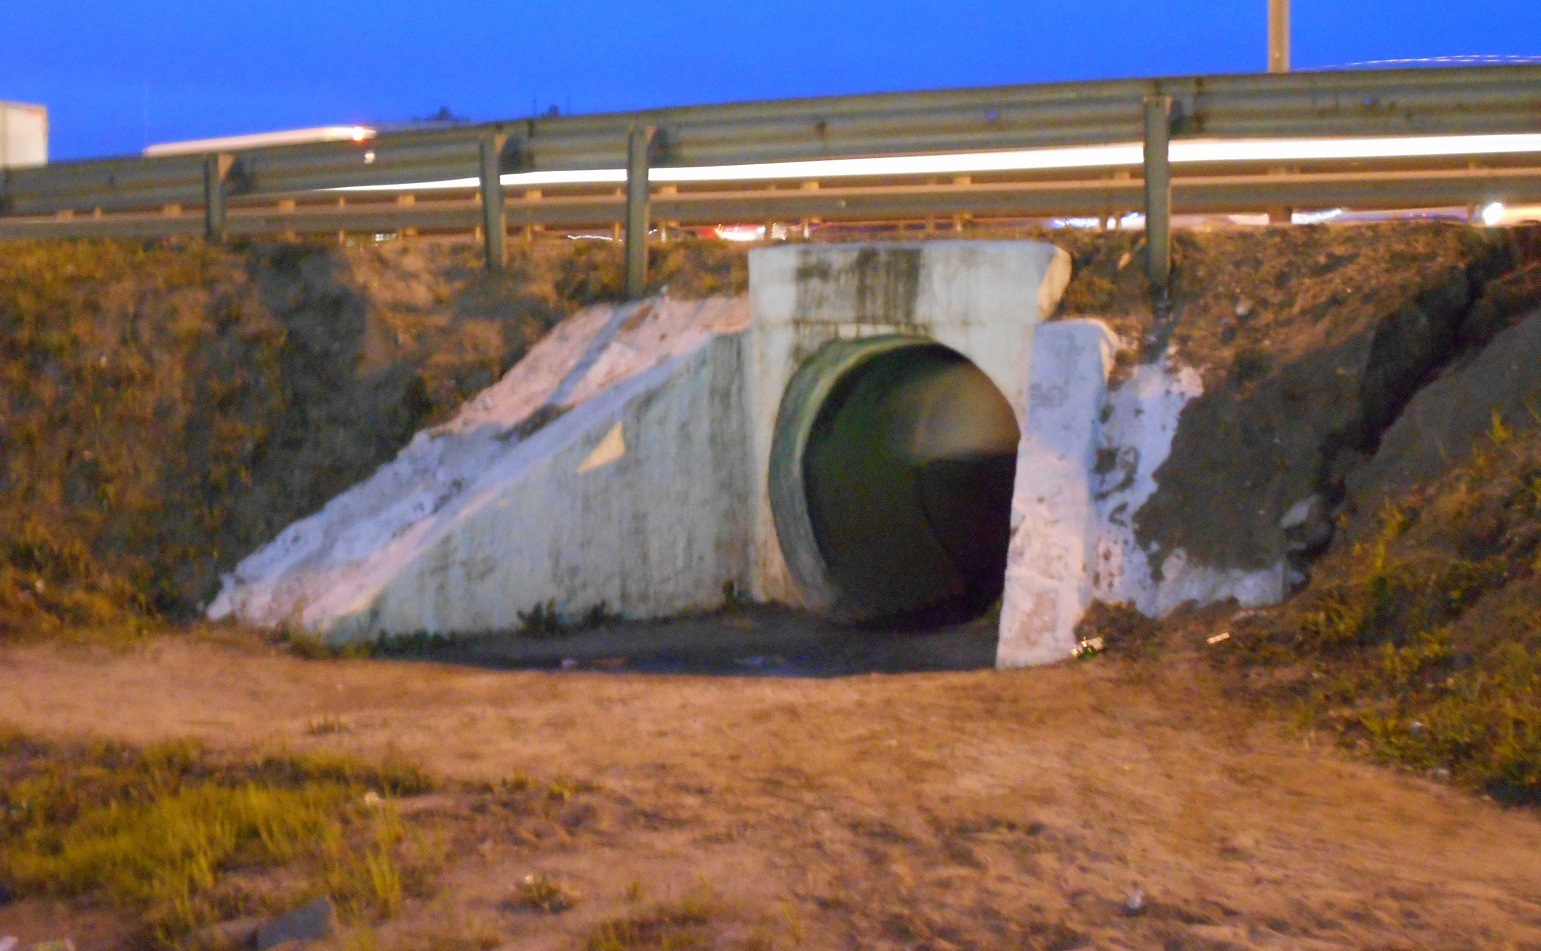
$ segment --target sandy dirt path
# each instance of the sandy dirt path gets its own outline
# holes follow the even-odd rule
[[[715,898],[714,947],[1129,948],[1541,948],[1541,817],[1363,763],[1249,714],[1198,671],[1108,660],[1033,671],[864,676],[825,680],[508,672],[410,662],[301,660],[261,646],[162,637],[125,652],[49,645],[0,649],[0,722],[52,738],[109,737],[136,742],[191,736],[218,748],[335,748],[370,756],[397,750],[447,778],[566,777],[599,785],[581,821],[560,839],[488,841],[452,862],[441,896],[385,930],[385,936],[449,921],[515,947],[581,947],[580,936],[636,901],[707,889]],[[516,913],[501,903],[512,881],[534,869],[564,876],[587,896],[577,910],[558,917]],[[1140,914],[1125,911],[1136,889],[1144,896]]]

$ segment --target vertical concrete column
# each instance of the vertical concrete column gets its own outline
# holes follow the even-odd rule
[[[490,134],[483,137],[480,143],[480,190],[482,209],[486,267],[490,270],[500,270],[506,265],[506,211],[501,180],[501,153],[507,137],[501,134]]]
[[[1147,274],[1157,299],[1164,300],[1170,280],[1171,262],[1171,179],[1169,154],[1171,99],[1168,95],[1148,96],[1144,102],[1144,191],[1146,210]]]
[[[225,181],[233,161],[229,154],[212,154],[205,157],[203,173],[205,233],[206,240],[212,243],[224,243],[227,232]]]
[[[626,220],[625,237],[626,290],[628,298],[639,298],[646,287],[646,246],[649,210],[649,152],[656,129],[652,126],[631,128],[629,135],[625,216]]]

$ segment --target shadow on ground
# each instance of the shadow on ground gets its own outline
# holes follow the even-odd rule
[[[581,670],[642,673],[764,677],[838,677],[864,674],[979,670],[994,667],[997,632],[995,620],[989,616],[967,623],[920,630],[842,627],[801,612],[758,606],[735,611],[660,621],[607,621],[590,627],[537,634],[513,631],[450,639],[410,640],[379,648],[378,655],[508,670]]]

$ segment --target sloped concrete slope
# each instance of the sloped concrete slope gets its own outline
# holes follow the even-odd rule
[[[552,600],[563,613],[579,613],[605,604],[636,617],[660,616],[720,603],[724,583],[743,584],[747,487],[738,378],[747,308],[742,300],[675,301],[666,298],[629,306],[592,308],[564,322],[499,382],[474,399],[448,424],[419,434],[398,458],[240,563],[227,577],[208,614],[272,627],[289,626],[325,633],[333,641],[424,632],[472,632],[515,627],[521,614]]]

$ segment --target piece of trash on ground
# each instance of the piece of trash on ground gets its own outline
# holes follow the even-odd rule
[[[1133,890],[1124,903],[1124,909],[1127,915],[1133,916],[1141,914],[1145,908],[1145,895],[1142,887],[1137,885]]]

